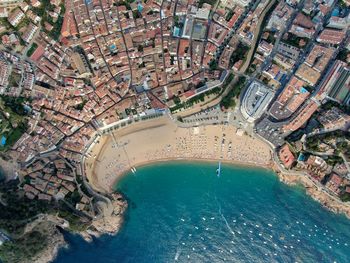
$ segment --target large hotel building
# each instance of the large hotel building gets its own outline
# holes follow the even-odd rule
[[[350,105],[350,69],[347,64],[343,62],[338,60],[334,64],[328,73],[328,74],[321,87],[321,89],[318,94],[321,96],[324,95],[342,104],[346,105]]]

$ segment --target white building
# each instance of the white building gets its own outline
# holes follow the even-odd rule
[[[328,22],[327,27],[338,29],[345,29],[349,27],[350,23],[350,13],[348,16],[343,18],[337,17],[334,16],[330,18],[329,23]]]
[[[22,37],[23,40],[28,43],[32,40],[35,34],[38,29],[38,27],[32,23],[31,22],[27,29],[24,33]]]
[[[23,0],[0,0],[0,9],[1,7],[8,8],[12,8],[18,6],[21,2],[22,4]]]
[[[247,89],[244,95],[240,109],[243,116],[248,122],[252,123],[261,117],[267,108],[271,101],[274,96],[274,91],[268,87],[261,83],[257,81],[253,81]]]
[[[244,7],[248,6],[251,2],[251,0],[232,0],[232,2],[243,7]]]
[[[18,8],[15,10],[9,15],[8,20],[11,25],[15,27],[18,25],[25,16],[24,12],[19,8]]]

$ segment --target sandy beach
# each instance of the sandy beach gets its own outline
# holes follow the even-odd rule
[[[117,130],[110,134],[101,136],[97,143],[90,149],[84,163],[85,174],[92,186],[99,191],[110,192],[118,179],[125,173],[130,171],[134,167],[160,161],[173,160],[192,160],[215,161],[221,160],[223,162],[258,166],[263,167],[269,167],[271,163],[271,151],[268,145],[261,141],[251,136],[245,134],[240,130],[232,126],[218,125],[203,126],[190,128],[183,128],[179,127],[171,120],[165,116],[160,118],[145,121],[133,124],[124,128]]]
[[[264,142],[252,136],[246,134],[241,130],[232,126],[220,125],[212,125],[188,128],[181,128],[168,117],[164,116],[160,118],[135,123],[100,137],[96,143],[90,148],[84,161],[85,175],[94,189],[106,193],[113,192],[113,187],[123,174],[130,172],[132,168],[156,162],[177,160],[198,161],[220,161],[228,163],[255,166],[273,169],[282,181],[288,184],[294,184],[299,183],[305,186],[307,193],[313,198],[332,211],[346,214],[350,219],[350,207],[348,203],[344,203],[314,185],[308,176],[285,174],[274,164],[270,147]]]

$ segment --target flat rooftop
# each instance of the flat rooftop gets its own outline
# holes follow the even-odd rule
[[[245,94],[244,95],[243,100],[241,105],[241,109],[242,115],[246,118],[248,122],[253,122],[262,116],[267,107],[271,101],[274,95],[274,91],[268,87],[261,83],[257,81],[253,81],[249,86]]]

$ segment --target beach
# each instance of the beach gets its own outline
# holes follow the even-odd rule
[[[108,134],[101,136],[94,146],[88,152],[84,164],[85,174],[91,185],[97,190],[104,192],[111,192],[113,186],[120,177],[124,174],[139,166],[155,162],[170,160],[192,160],[215,161],[264,167],[270,167],[272,161],[271,156],[271,150],[268,145],[254,137],[243,132],[243,131],[232,126],[220,125],[212,125],[187,128],[180,127],[168,117],[164,116],[159,118],[145,121],[133,124],[112,132]]]
[[[137,167],[157,162],[178,160],[193,161],[220,162],[238,165],[254,166],[272,169],[276,172],[280,180],[288,184],[301,184],[306,188],[306,192],[314,199],[332,211],[338,213],[343,213],[350,218],[350,207],[348,203],[344,203],[315,185],[309,177],[305,175],[285,173],[274,163],[272,156],[272,150],[268,144],[236,127],[225,125],[211,125],[187,128],[180,127],[172,120],[166,116],[158,118],[134,123],[99,137],[97,141],[88,151],[83,165],[86,178],[95,190],[105,193],[113,192],[113,187],[123,175],[132,171],[137,172]]]

